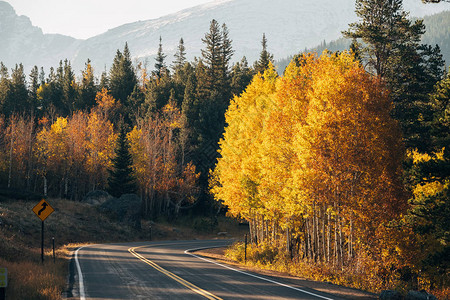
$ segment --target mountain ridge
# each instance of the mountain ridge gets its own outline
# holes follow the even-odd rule
[[[245,55],[250,63],[258,58],[261,46],[262,33],[265,33],[268,40],[268,50],[278,59],[297,53],[306,48],[312,48],[325,40],[330,41],[339,38],[340,32],[348,27],[348,23],[356,20],[353,1],[343,0],[326,0],[308,1],[288,0],[276,3],[270,0],[217,0],[154,19],[146,20],[129,23],[113,28],[99,35],[83,40],[56,34],[43,34],[42,29],[33,25],[28,17],[16,15],[13,7],[4,1],[0,1],[0,40],[4,41],[5,46],[0,49],[0,58],[10,69],[17,63],[23,63],[27,71],[34,65],[43,66],[46,71],[50,66],[57,67],[59,60],[69,59],[76,72],[84,68],[85,62],[90,59],[96,73],[109,69],[117,49],[123,49],[124,43],[128,43],[133,60],[146,63],[150,69],[154,63],[153,59],[157,52],[160,36],[162,37],[163,51],[167,56],[166,63],[170,65],[180,38],[184,39],[188,60],[201,56],[200,50],[203,46],[201,40],[209,29],[209,23],[214,18],[220,23],[226,23],[229,30],[235,52],[234,61],[240,60]],[[412,15],[421,16],[441,11],[445,8],[450,9],[450,4],[424,5],[418,0],[406,0],[404,10],[410,10]]]

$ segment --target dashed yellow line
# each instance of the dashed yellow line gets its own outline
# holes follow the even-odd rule
[[[196,293],[201,295],[208,299],[213,300],[224,300],[221,298],[216,296],[209,292],[202,289],[180,277],[172,273],[161,267],[152,261],[147,259],[140,254],[135,251],[135,249],[141,248],[147,246],[142,246],[138,247],[133,247],[128,249],[129,252],[137,258],[149,265],[160,272],[180,283],[183,285]]]

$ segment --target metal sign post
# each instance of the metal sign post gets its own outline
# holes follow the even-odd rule
[[[35,214],[40,218],[42,222],[41,231],[41,261],[44,262],[44,221],[50,214],[54,212],[54,209],[50,205],[45,199],[43,199],[32,209]]]
[[[41,261],[44,262],[44,221],[41,221],[42,224],[41,229]]]
[[[1,267],[0,268],[0,300],[5,300],[6,298],[6,294],[7,280],[7,268]]]
[[[56,238],[52,237],[52,241],[53,255],[53,261],[55,264],[55,239]]]

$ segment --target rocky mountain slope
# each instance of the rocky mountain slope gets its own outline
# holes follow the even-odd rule
[[[210,21],[214,18],[220,23],[226,23],[233,41],[234,59],[238,60],[245,55],[250,62],[255,61],[260,53],[262,33],[267,34],[269,51],[274,53],[276,60],[320,44],[324,40],[329,41],[339,38],[342,30],[346,29],[349,23],[355,21],[354,1],[346,0],[318,0],[314,1],[298,0],[273,1],[269,0],[218,0],[156,19],[131,23],[114,28],[100,35],[84,40],[78,40],[63,35],[43,34],[41,29],[33,25],[27,16],[18,16],[8,3],[0,1],[0,58],[10,69],[16,63],[23,62],[27,71],[34,65],[43,66],[47,71],[50,66],[56,67],[61,59],[69,59],[77,73],[82,69],[87,59],[91,59],[97,74],[109,68],[117,49],[122,49],[127,41],[134,60],[147,61],[148,68],[153,68],[154,58],[157,51],[160,36],[162,37],[164,51],[167,55],[167,62],[171,62],[180,37],[184,38],[188,59],[199,57],[203,46],[201,39],[209,29]],[[425,5],[419,0],[405,0],[405,9],[411,11],[411,15],[420,17],[450,9],[450,3]]]
[[[35,65],[44,66],[56,66],[55,61],[65,58],[72,58],[76,48],[79,47],[82,41],[77,40],[71,37],[57,34],[44,34],[39,27],[33,26],[29,18],[25,16],[18,16],[11,5],[0,0],[0,60],[6,65],[11,68],[17,63],[22,63],[27,67]]]

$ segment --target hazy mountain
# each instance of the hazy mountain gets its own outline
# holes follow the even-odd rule
[[[22,63],[29,68],[34,65],[49,67],[50,66],[55,66],[59,59],[72,58],[77,47],[79,47],[81,42],[71,37],[57,34],[43,34],[42,30],[38,27],[33,26],[29,18],[25,16],[18,16],[9,3],[0,1],[0,61],[12,68],[17,63]]]
[[[439,46],[447,67],[450,65],[450,11],[443,11],[443,12],[428,16],[424,16],[423,20],[426,27],[426,31],[422,38],[422,43],[434,46],[438,44]],[[314,52],[321,53],[326,49],[330,51],[342,51],[348,49],[351,43],[351,39],[340,38],[329,42],[325,41],[314,47],[306,49],[306,52]],[[293,57],[293,54],[277,60],[276,64],[278,68],[277,71],[281,74],[289,63]]]
[[[52,66],[56,67],[60,59],[69,58],[76,72],[82,69],[88,57],[92,61],[97,73],[109,68],[117,49],[121,50],[127,41],[134,59],[148,62],[148,68],[152,69],[154,64],[153,58],[157,51],[160,35],[163,40],[163,46],[169,65],[181,36],[185,42],[188,59],[200,56],[200,50],[203,46],[201,39],[208,30],[211,19],[215,19],[220,23],[226,23],[233,41],[234,59],[238,60],[245,55],[251,63],[256,60],[261,49],[261,39],[264,32],[268,40],[268,50],[274,54],[276,58],[283,58],[307,48],[313,47],[325,40],[329,41],[339,38],[342,30],[346,29],[349,23],[357,20],[354,11],[354,0],[285,0],[281,1],[263,0],[218,0],[156,19],[131,23],[114,28],[100,35],[84,40],[77,40],[66,36],[50,34],[43,34],[41,29],[32,25],[28,17],[17,15],[8,3],[0,1],[0,60],[10,67],[21,61],[28,70],[33,65],[44,66],[45,70]],[[439,12],[445,9],[450,9],[450,4],[425,5],[419,0],[405,0],[405,9],[411,11],[411,15],[420,17]]]
[[[450,64],[450,10],[448,11],[442,12],[431,16],[427,16],[423,19],[426,26],[426,32],[423,37],[422,42],[426,44],[434,45],[437,44],[439,45],[446,61],[446,65],[449,66]]]

